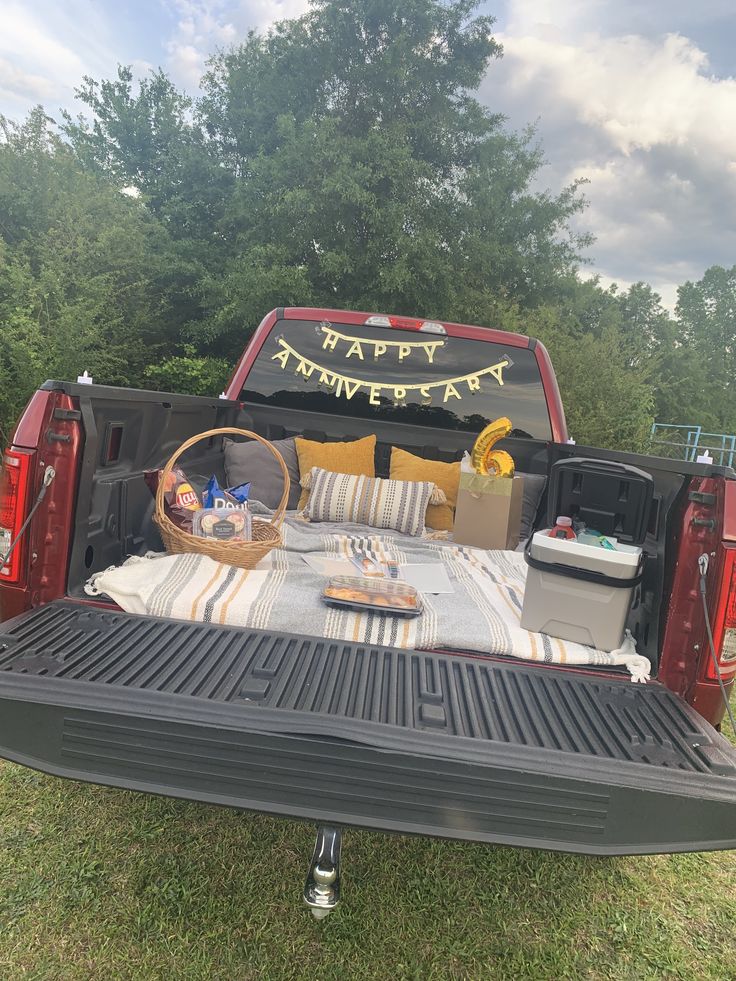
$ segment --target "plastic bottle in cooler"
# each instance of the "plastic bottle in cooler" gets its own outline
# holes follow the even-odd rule
[[[563,539],[576,540],[576,535],[572,527],[572,518],[565,516],[558,516],[555,525],[549,533],[549,537]]]

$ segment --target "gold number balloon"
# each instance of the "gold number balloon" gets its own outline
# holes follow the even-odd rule
[[[506,477],[513,477],[515,470],[514,461],[510,454],[502,450],[493,450],[494,445],[511,432],[512,422],[506,417],[500,417],[485,427],[476,440],[471,453],[471,461],[474,469],[478,474]]]

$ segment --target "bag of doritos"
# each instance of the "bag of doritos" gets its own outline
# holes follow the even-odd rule
[[[250,482],[242,484],[228,490],[222,489],[216,476],[211,476],[204,493],[204,507],[208,508],[248,510],[247,504],[249,496]]]

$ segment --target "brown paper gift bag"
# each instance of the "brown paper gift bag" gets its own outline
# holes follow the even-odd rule
[[[461,472],[454,525],[454,539],[456,543],[484,549],[515,549],[519,542],[523,496],[523,479],[520,475],[513,478],[490,476]]]

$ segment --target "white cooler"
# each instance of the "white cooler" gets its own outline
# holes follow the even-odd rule
[[[619,543],[615,551],[567,540],[551,538],[547,530],[535,533],[527,547],[528,569],[521,622],[524,629],[587,645],[603,651],[612,651],[621,645],[635,587],[641,579],[642,548]]]

